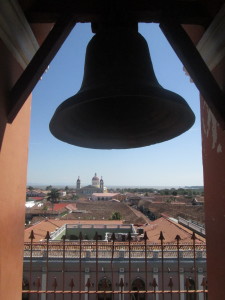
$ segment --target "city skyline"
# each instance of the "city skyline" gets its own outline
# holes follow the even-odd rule
[[[28,177],[27,181],[28,185],[75,185],[78,175],[82,180],[83,184],[88,183],[95,172],[101,177],[102,175],[106,186],[203,186],[201,147],[201,137],[199,103],[199,92],[184,71],[181,63],[156,24],[139,24],[139,31],[145,38],[149,45],[151,58],[157,79],[163,87],[181,95],[188,103],[194,112],[196,117],[195,123],[191,129],[178,137],[166,142],[146,147],[124,150],[99,150],[76,147],[62,142],[54,138],[50,133],[48,127],[49,122],[55,110],[60,103],[77,92],[81,85],[83,75],[84,59],[86,46],[92,36],[90,24],[78,24],[74,29],[50,65],[47,71],[37,85],[33,92],[30,141],[29,150]]]

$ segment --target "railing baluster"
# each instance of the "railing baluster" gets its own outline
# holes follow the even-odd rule
[[[146,295],[147,297],[145,298],[148,298],[147,289],[148,276],[147,267],[147,243],[148,237],[146,231],[144,233],[144,239],[143,237],[144,241],[144,245],[145,261],[145,287]]]
[[[170,289],[170,299],[172,300],[173,296],[173,292],[172,294],[173,288],[173,282],[172,277],[170,277],[169,284],[168,285]]]
[[[57,283],[56,277],[54,277],[53,280],[53,288],[54,294],[53,292],[54,298],[54,300],[56,299],[56,295]]]
[[[152,287],[153,287],[154,295],[153,293],[154,297],[154,300],[156,300],[156,288],[158,285],[155,278],[153,278]]]
[[[96,300],[98,300],[98,293],[97,295],[98,287],[98,234],[96,231],[95,237],[96,243],[95,247],[96,245]]]
[[[190,285],[189,279],[190,278],[186,277],[185,285],[186,289],[187,293],[186,291],[186,296],[188,297]]]
[[[88,290],[88,300],[89,300],[89,294],[91,285],[90,278],[88,278],[87,281],[86,286]]]
[[[79,300],[81,300],[81,283],[82,285],[81,278],[81,270],[82,254],[82,242],[83,236],[82,238],[82,234],[80,231],[79,238]]]
[[[62,293],[63,300],[64,300],[65,283],[65,241],[66,237],[64,234],[62,238],[63,244],[63,257],[62,272],[62,287],[63,295]]]
[[[123,299],[123,289],[124,285],[123,278],[121,278],[120,281],[119,285],[120,287],[121,296],[121,300]]]
[[[129,277],[129,297],[131,300],[131,241],[132,239],[131,234],[129,231],[127,238],[128,242],[128,246],[129,262],[129,267],[128,271],[129,275],[128,273]]]
[[[106,300],[106,286],[107,288],[106,278],[103,279],[103,284],[104,296],[104,300]]]
[[[179,300],[181,299],[181,295],[180,290],[181,290],[180,275],[180,246],[179,244],[181,239],[179,235],[176,235],[175,240],[176,238],[177,244],[177,260],[178,276],[178,286],[179,296]]]
[[[203,290],[204,300],[206,300],[206,297],[207,293],[206,295],[207,282],[205,277],[203,277],[202,281],[201,286],[203,286]]]
[[[30,265],[29,280],[29,290],[31,289],[32,279],[32,266],[33,258],[32,260],[33,256],[33,239],[35,239],[34,233],[33,230],[32,230],[29,237],[30,241]]]
[[[162,299],[164,299],[164,247],[163,242],[165,238],[164,237],[162,231],[160,231],[160,234],[159,239],[161,242],[161,256],[162,254],[161,263],[161,276],[162,284],[161,282],[162,288]]]
[[[46,286],[45,290],[46,294],[46,300],[48,297],[48,293],[47,295],[48,288],[49,274],[48,270],[49,264],[49,243],[50,235],[48,230],[47,233],[45,237],[46,241],[47,241],[46,244]]]
[[[71,289],[70,292],[71,290],[71,300],[73,299],[73,292],[72,294],[73,291],[74,285],[75,287],[74,282],[72,277],[69,285]]]
[[[39,276],[37,279],[37,300],[39,300],[40,296],[40,293],[39,293],[41,285],[40,278]]]
[[[111,237],[112,245],[112,251],[111,264],[112,284],[112,293],[113,291],[112,295],[112,299],[114,300],[114,271],[113,266],[114,252],[115,242],[116,238],[114,233],[113,232]]]
[[[194,272],[195,288],[195,295],[196,297],[197,285],[198,287],[197,276],[196,259],[196,236],[194,232],[193,233],[191,238],[193,241],[193,247],[194,263]]]

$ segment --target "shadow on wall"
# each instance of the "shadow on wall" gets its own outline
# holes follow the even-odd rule
[[[16,62],[5,46],[1,40],[0,41],[0,67],[1,65],[0,74],[0,81],[1,85],[0,92],[0,152],[1,150],[7,123],[7,114],[9,110],[10,104],[9,95],[10,97],[10,92],[15,83],[19,77],[21,75],[22,71],[21,67]]]

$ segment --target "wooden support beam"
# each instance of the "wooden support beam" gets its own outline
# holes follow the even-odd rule
[[[37,83],[48,66],[75,25],[74,18],[67,14],[68,15],[64,15],[58,20],[49,34],[24,71],[12,89],[9,96],[8,121],[10,123],[12,123],[17,114],[36,85]]]
[[[126,14],[128,16],[134,21],[139,22],[152,22],[159,23],[162,19],[163,13],[165,10],[170,17],[176,15],[176,19],[179,23],[186,24],[195,24],[208,25],[211,18],[203,1],[199,0],[159,0],[116,0],[111,1],[101,0],[94,1],[92,0],[38,0],[33,3],[29,3],[29,7],[25,11],[27,19],[32,23],[42,23],[55,22],[56,18],[61,14],[63,8],[69,6],[71,14],[76,18],[77,22],[96,22],[103,21],[112,7],[118,7],[120,11],[122,7],[125,8]]]
[[[206,102],[223,130],[225,129],[225,95],[221,89],[210,71],[190,38],[181,25],[171,20],[160,23],[160,27],[170,44],[178,56]]]

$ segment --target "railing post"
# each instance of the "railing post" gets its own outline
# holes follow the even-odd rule
[[[33,260],[32,262],[33,254],[33,239],[35,239],[33,229],[30,234],[29,239],[31,240],[30,243],[30,266],[29,281],[29,290],[31,289],[32,279],[32,264]]]
[[[48,271],[49,263],[49,245],[50,235],[48,230],[47,233],[45,237],[46,241],[46,286],[45,290],[46,292],[46,296],[45,300],[46,299],[48,298],[48,294],[47,293],[48,289],[49,273],[49,269]]]
[[[164,299],[164,247],[163,242],[165,238],[164,237],[162,231],[160,231],[160,235],[159,239],[161,242],[161,253],[162,257],[161,260],[161,276],[162,284],[161,282],[162,292],[162,299]]]
[[[147,289],[148,283],[148,277],[147,262],[147,243],[148,237],[146,231],[144,233],[144,244],[145,260],[145,289],[147,294],[148,287]]]
[[[181,239],[179,235],[178,234],[175,238],[175,239],[177,242],[177,262],[178,278],[178,286],[179,296],[179,300],[181,300],[181,296],[180,292],[181,288],[180,277],[180,247],[179,243]]]
[[[80,231],[79,238],[79,300],[81,299],[81,269],[82,253],[82,242],[83,236],[82,238],[82,234]]]
[[[191,238],[193,241],[193,246],[194,262],[194,272],[195,288],[195,292],[197,289],[198,284],[197,279],[197,274],[196,259],[196,236],[194,232],[193,233]]]
[[[64,234],[62,238],[63,244],[63,257],[62,272],[62,291],[64,292],[65,288],[65,241],[66,237]],[[64,300],[64,294],[63,292],[62,298],[63,296],[63,300]]]
[[[129,280],[128,278],[129,282],[129,299],[131,299],[131,239],[132,241],[131,233],[129,232],[127,237],[128,243],[128,247],[129,261],[128,274],[129,272],[128,276]]]
[[[96,246],[95,244],[96,248],[96,282],[95,280],[96,288],[96,300],[98,300],[98,293],[97,295],[98,287],[98,233],[96,232],[95,236]]]
[[[114,290],[114,271],[113,267],[114,251],[114,246],[116,238],[114,232],[111,237],[112,245],[112,251],[111,264],[111,268],[112,284],[112,293]],[[114,292],[112,295],[112,299],[114,300]]]

